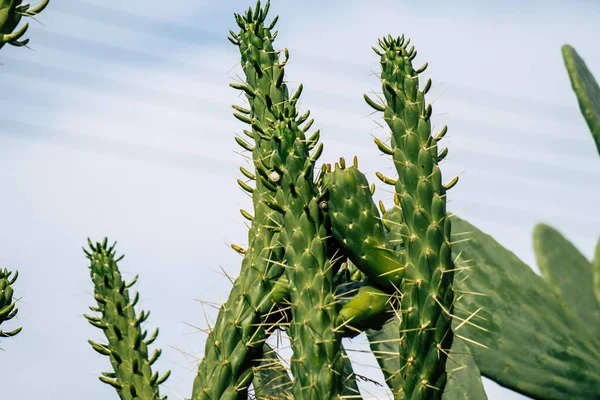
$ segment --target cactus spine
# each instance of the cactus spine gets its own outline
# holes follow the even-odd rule
[[[102,243],[88,243],[91,251],[84,250],[90,262],[90,274],[95,287],[94,296],[98,307],[90,307],[91,311],[100,312],[100,316],[84,315],[90,323],[103,331],[108,341],[106,345],[89,340],[89,342],[95,351],[110,358],[114,372],[104,372],[99,380],[114,387],[122,400],[138,399],[151,400],[167,399],[159,396],[159,386],[170,376],[170,370],[159,377],[158,372],[152,372],[151,367],[161,354],[161,350],[157,349],[149,359],[148,354],[148,347],[158,336],[158,327],[151,337],[147,338],[147,331],[142,331],[141,325],[148,317],[150,313],[141,311],[138,317],[134,309],[139,297],[139,291],[131,301],[128,290],[137,280],[137,276],[131,283],[126,283],[122,278],[117,264],[124,256],[115,257],[114,246],[108,247],[106,238]]]

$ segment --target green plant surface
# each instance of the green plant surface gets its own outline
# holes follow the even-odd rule
[[[28,30],[29,24],[25,23],[21,28],[15,30],[19,24],[22,17],[34,17],[44,10],[49,3],[49,0],[43,0],[38,6],[31,8],[29,4],[22,4],[22,0],[0,0],[0,49],[7,43],[18,47],[27,46],[29,39],[20,40]]]
[[[109,344],[101,344],[90,340],[89,342],[94,350],[100,354],[108,356],[115,372],[104,372],[99,379],[115,388],[121,400],[143,399],[148,400],[166,399],[166,395],[160,398],[159,387],[170,376],[170,370],[159,377],[158,371],[153,373],[151,367],[161,354],[161,350],[157,349],[149,359],[148,354],[148,346],[157,338],[158,328],[151,337],[147,338],[147,331],[142,331],[141,325],[151,313],[142,311],[137,316],[134,308],[139,298],[138,292],[132,301],[129,295],[129,289],[137,280],[137,276],[129,285],[123,280],[117,264],[124,256],[115,257],[114,245],[107,247],[107,238],[101,243],[94,244],[88,240],[90,251],[84,250],[90,262],[91,279],[94,285],[94,296],[98,307],[89,307],[93,311],[98,312],[100,316],[84,315],[92,325],[102,330]]]
[[[593,272],[594,291],[598,304],[600,304],[600,237],[596,246],[594,258],[592,262]]]
[[[480,372],[466,344],[462,340],[454,339],[447,363],[448,380],[442,396],[442,400],[459,400],[463,399],[476,400],[487,400],[481,377]],[[399,319],[392,319],[379,330],[368,330],[367,334],[370,346],[383,372],[388,386],[396,398],[402,398],[402,394],[398,392],[402,387],[402,376],[401,371],[402,363],[399,357],[400,340],[399,325]]]
[[[394,398],[401,398],[403,380],[402,369],[403,363],[400,357],[400,318],[394,318],[382,326],[381,329],[369,329],[365,331],[369,344],[371,350],[376,359],[385,379],[385,382],[392,392]]]
[[[391,311],[391,296],[387,293],[373,286],[364,285],[359,288],[352,295],[348,302],[341,307],[338,316],[338,326],[342,326],[350,332],[345,336],[355,336],[368,329],[381,327],[388,320],[395,315]]]
[[[468,321],[455,331],[456,336],[467,340],[478,367],[483,375],[510,389],[535,399],[591,399],[600,396],[600,346],[577,316],[570,311],[547,283],[512,253],[504,248],[492,238],[464,220],[453,217],[453,253],[457,260],[457,278],[456,292],[460,297],[456,311],[458,320]]]
[[[445,362],[453,340],[451,319],[454,297],[452,286],[454,271],[450,241],[451,222],[446,213],[446,191],[456,183],[456,178],[444,187],[438,162],[445,156],[444,152],[438,154],[437,142],[444,135],[446,128],[435,138],[431,133],[432,105],[426,105],[425,96],[431,85],[431,80],[419,91],[419,75],[426,69],[427,64],[415,70],[411,64],[417,53],[413,46],[409,48],[410,39],[388,37],[379,40],[379,48],[373,48],[380,57],[383,104],[378,104],[365,94],[365,99],[372,108],[381,112],[392,134],[389,145],[378,139],[374,140],[381,152],[391,156],[398,176],[396,180],[377,174],[383,182],[394,186],[403,217],[401,233],[406,253],[406,266],[404,278],[400,287],[401,297],[401,330],[400,356],[403,361],[402,374],[403,395],[408,399],[440,399],[447,381]]]
[[[595,141],[597,149],[600,155],[600,88],[583,60],[579,55],[574,48],[565,44],[562,48],[562,53],[564,61],[571,83],[573,89],[576,95],[580,108]]]
[[[18,311],[14,297],[14,291],[13,286],[18,277],[18,271],[12,272],[5,268],[6,269],[0,269],[0,325],[7,321],[9,321],[17,315]],[[10,331],[4,331],[0,330],[0,337],[11,337],[16,335],[23,329],[20,327]]]
[[[398,288],[403,278],[405,267],[388,240],[377,208],[373,201],[368,182],[364,174],[358,170],[357,166],[344,167],[346,162],[342,159],[332,172],[327,174],[326,185],[328,192],[327,208],[331,223],[332,233],[341,247],[356,266],[376,284],[381,287],[393,291]]]
[[[448,373],[448,382],[442,396],[443,400],[455,400],[464,399],[483,400],[487,398],[482,383],[480,373],[468,348],[463,341],[454,339],[446,366]],[[366,331],[370,346],[382,370],[388,386],[396,397],[401,397],[399,392],[402,388],[402,375],[401,370],[402,364],[399,351],[400,342],[399,319],[395,318],[389,321],[380,330],[370,329]],[[387,231],[390,242],[394,244],[395,250],[400,253],[404,251],[401,237],[402,215],[400,208],[396,204],[393,208],[386,210],[380,202],[383,216],[382,220]],[[459,326],[460,321],[454,320],[454,327]]]
[[[248,249],[235,248],[244,254],[240,273],[225,304],[221,308],[216,322],[206,342],[204,358],[199,367],[192,394],[192,399],[245,399],[249,385],[253,380],[253,368],[259,366],[264,343],[274,328],[265,320],[270,316],[278,320],[279,316],[274,306],[272,297],[277,291],[276,282],[284,276],[283,253],[278,232],[282,217],[278,212],[268,207],[265,202],[271,193],[272,184],[261,177],[258,171],[251,172],[240,168],[246,179],[237,181],[243,189],[251,193],[254,210],[254,215],[242,210],[242,215],[251,221],[248,237]],[[283,77],[285,62],[279,62],[279,52],[275,51],[272,44],[276,35],[271,33],[276,17],[270,25],[265,22],[269,8],[268,3],[263,10],[258,6],[255,13],[249,12],[243,17],[236,14],[236,21],[240,27],[240,34],[233,33],[230,39],[239,49],[246,80],[245,84],[232,84],[234,88],[243,90],[251,109],[234,106],[236,118],[244,122],[253,121],[252,131],[244,130],[245,138],[236,137],[237,143],[252,154],[254,162],[270,159],[275,143],[263,133],[261,126],[274,117],[264,102],[258,99],[267,95],[280,104],[289,100],[287,85],[276,80]],[[253,189],[249,184],[250,180],[256,182]]]
[[[594,295],[594,280],[592,264],[586,257],[577,250],[574,245],[555,229],[545,224],[539,224],[534,227],[533,238],[533,244],[537,263],[546,281],[580,319],[596,338],[600,339],[600,305]]]
[[[467,345],[463,340],[455,339],[452,346],[447,363],[448,377],[448,381],[442,397],[443,400],[486,400],[487,398],[483,385],[480,372],[475,362]],[[454,326],[458,326],[455,322]]]
[[[307,122],[310,112],[299,115],[297,106],[302,90],[302,84],[287,101],[287,90],[284,83],[283,66],[287,61],[288,54],[285,50],[285,60],[274,69],[272,60],[279,58],[279,53],[272,51],[269,28],[264,25],[269,3],[261,10],[259,1],[254,11],[250,8],[245,15],[235,15],[241,30],[240,34],[233,34],[230,40],[240,46],[247,83],[236,86],[254,100],[254,104],[260,102],[272,116],[263,120],[250,118],[246,115],[238,115],[238,119],[249,124],[255,133],[271,143],[272,151],[262,158],[254,159],[258,179],[273,193],[263,201],[268,207],[281,214],[281,224],[276,223],[273,228],[279,231],[279,242],[284,252],[284,259],[280,262],[290,283],[289,299],[292,318],[287,327],[293,353],[290,367],[294,377],[292,391],[295,398],[322,400],[338,397],[343,387],[340,372],[343,360],[340,353],[341,335],[336,332],[336,320],[337,308],[334,296],[332,264],[328,257],[328,237],[327,226],[320,205],[318,185],[314,181],[314,167],[323,149],[318,143],[319,135],[318,130],[308,138],[304,135],[311,128],[312,120]],[[253,81],[264,78],[265,85],[254,88]]]
[[[291,391],[292,381],[288,373],[289,368],[285,367],[282,360],[274,349],[269,345],[265,343],[264,354],[260,367],[255,368],[253,383],[255,400],[294,400]],[[344,360],[342,373],[344,386],[341,396],[348,399],[362,399],[357,383],[357,378],[353,371],[352,365],[342,344],[341,351]]]
[[[334,295],[332,266],[328,256],[328,232],[320,207],[317,186],[313,179],[314,165],[323,147],[318,147],[312,155],[301,125],[303,121],[296,111],[296,104],[302,90],[301,86],[288,103],[271,103],[270,108],[276,118],[262,127],[263,131],[271,135],[278,148],[274,151],[272,159],[262,163],[266,171],[261,175],[269,178],[276,187],[274,195],[266,204],[282,213],[283,221],[280,232],[280,239],[285,252],[285,273],[290,283],[290,304],[292,317],[288,329],[293,354],[291,368],[294,377],[293,392],[295,398],[321,400],[337,398],[342,390],[342,378],[339,373],[343,361],[340,353],[341,337],[335,328],[337,309]]]
[[[291,392],[292,382],[288,373],[288,369],[283,364],[283,362],[273,347],[265,342],[263,350],[263,356],[260,365],[254,368],[254,376],[253,383],[254,395],[257,400],[265,400],[294,399]]]

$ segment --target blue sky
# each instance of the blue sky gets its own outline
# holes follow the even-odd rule
[[[204,335],[197,329],[208,326],[199,300],[218,301],[226,297],[231,286],[219,268],[235,276],[242,260],[227,244],[245,244],[246,229],[238,209],[251,207],[250,200],[237,188],[238,167],[245,162],[232,137],[244,127],[231,114],[231,104],[242,104],[237,92],[227,86],[241,75],[237,50],[225,38],[229,29],[237,30],[231,14],[247,9],[249,2],[181,1],[175,6],[163,1],[145,1],[143,7],[123,9],[123,2],[90,0],[54,0],[29,30],[32,50],[4,47],[0,53],[0,181],[4,190],[1,198],[0,265],[21,272],[16,287],[20,311],[17,323],[25,328],[17,338],[1,340],[4,397],[14,399],[52,398],[97,400],[117,397],[112,388],[97,381],[98,374],[110,368],[107,358],[96,355],[86,340],[103,338],[82,316],[92,302],[92,287],[81,248],[87,238],[118,240],[117,250],[127,254],[120,267],[128,278],[139,273],[140,307],[151,310],[147,328],[161,327],[156,345],[164,350],[157,367],[174,371],[163,390],[171,399],[190,395],[196,360],[202,355]],[[575,99],[559,51],[563,43],[572,44],[599,78],[600,55],[597,51],[599,5],[593,2],[540,1],[524,2],[430,2],[426,5],[395,1],[355,2],[273,1],[272,12],[280,15],[278,47],[289,47],[291,57],[286,73],[292,88],[304,82],[302,109],[310,109],[325,145],[322,161],[358,155],[362,169],[379,188],[376,195],[390,205],[390,195],[374,176],[376,170],[391,175],[391,163],[376,150],[372,136],[386,137],[361,95],[378,90],[377,58],[370,48],[382,34],[407,34],[419,52],[415,63],[430,62],[426,75],[434,81],[430,95],[436,127],[448,124],[449,159],[442,165],[445,181],[459,174],[460,182],[449,194],[449,208],[496,238],[536,270],[531,244],[533,224],[544,221],[558,228],[590,258],[600,228],[597,200],[600,196],[600,161]],[[489,399],[521,398],[487,381]],[[373,360],[353,355],[358,368],[377,379]],[[357,338],[348,347],[365,348],[364,340]],[[214,319],[216,312],[206,307],[207,318]],[[375,395],[386,398],[373,387],[364,388]]]

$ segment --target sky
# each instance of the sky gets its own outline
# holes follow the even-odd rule
[[[165,1],[146,0],[143,7],[127,7],[115,0],[54,0],[28,31],[31,49],[3,48],[0,52],[0,222],[0,267],[20,270],[16,288],[19,316],[1,328],[25,327],[17,337],[0,341],[3,397],[13,399],[55,398],[64,400],[117,398],[113,388],[99,382],[96,376],[110,369],[109,360],[93,351],[86,340],[103,341],[102,334],[82,317],[92,303],[92,286],[82,248],[88,239],[117,241],[117,252],[127,254],[119,266],[127,279],[139,274],[140,307],[151,312],[146,327],[161,327],[156,345],[164,351],[156,365],[159,371],[173,370],[161,392],[174,399],[188,397],[206,338],[201,331],[215,320],[217,312],[199,301],[222,302],[232,287],[224,273],[236,277],[242,258],[228,247],[232,242],[244,246],[247,232],[239,208],[251,209],[250,199],[238,188],[239,167],[247,164],[233,138],[245,127],[232,116],[231,104],[244,105],[238,93],[227,85],[242,78],[238,50],[225,39],[229,29],[238,30],[232,15],[254,4],[243,1],[178,1],[176,7]],[[279,15],[277,46],[291,51],[286,75],[291,88],[303,82],[302,110],[310,109],[325,146],[322,162],[358,156],[361,169],[378,186],[376,197],[391,205],[391,194],[375,177],[376,170],[392,176],[392,165],[375,147],[372,138],[389,135],[361,96],[378,91],[378,59],[371,49],[382,35],[408,35],[419,52],[415,64],[430,63],[424,76],[434,81],[429,96],[436,130],[447,124],[449,157],[441,166],[445,182],[458,174],[460,181],[449,193],[449,209],[491,235],[537,271],[530,232],[538,221],[558,228],[590,259],[600,231],[599,196],[600,160],[579,110],[559,50],[564,43],[573,45],[596,76],[600,77],[600,55],[597,51],[599,4],[590,1],[470,2],[442,2],[370,1],[293,2],[273,1],[271,15]],[[375,361],[357,351],[350,352],[355,368],[378,380]],[[489,399],[524,399],[485,379]],[[346,343],[350,350],[366,349],[364,336]],[[363,387],[365,396],[388,397],[377,387]]]

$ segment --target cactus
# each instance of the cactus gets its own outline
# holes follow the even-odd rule
[[[232,245],[243,257],[241,271],[208,336],[192,390],[192,400],[241,399],[361,399],[356,377],[341,340],[365,332],[388,385],[396,399],[486,399],[480,375],[534,398],[596,398],[600,384],[600,347],[586,326],[597,315],[590,285],[594,281],[596,296],[600,297],[600,244],[591,266],[554,231],[538,227],[537,257],[552,287],[490,237],[446,211],[446,192],[457,183],[457,177],[443,186],[439,164],[449,151],[438,151],[438,143],[447,132],[446,126],[434,137],[431,130],[432,107],[424,102],[432,80],[419,89],[419,76],[428,65],[415,69],[412,65],[416,52],[403,37],[381,39],[375,51],[380,58],[383,96],[378,103],[365,94],[366,103],[382,114],[391,131],[391,141],[374,140],[379,150],[392,158],[398,178],[376,174],[384,183],[394,186],[394,206],[388,210],[380,201],[379,211],[372,198],[374,188],[358,168],[357,158],[348,168],[343,157],[333,169],[328,163],[317,174],[316,164],[323,150],[318,130],[308,135],[314,121],[298,111],[302,84],[290,95],[284,71],[290,52],[274,50],[276,17],[266,23],[270,2],[234,16],[240,31],[227,38],[239,49],[245,81],[230,85],[244,94],[249,106],[234,106],[236,119],[251,126],[235,141],[252,156],[252,171],[240,168],[245,178],[237,183],[252,196],[253,212],[240,211],[250,223],[247,249]],[[122,281],[114,251],[105,241],[90,246],[91,270],[100,317],[87,316],[89,322],[105,331],[109,344],[90,342],[95,350],[110,357],[114,370],[99,379],[115,387],[122,398],[160,398],[158,387],[169,375],[160,378],[150,368],[160,351],[148,359],[148,343],[140,327],[148,312],[136,317],[128,286]],[[591,129],[595,133],[597,85],[574,51],[569,50],[571,79]],[[288,369],[267,339],[280,329],[288,335],[293,353]],[[557,261],[566,256],[575,268],[564,275]],[[586,288],[585,296],[572,296],[574,286]],[[585,285],[578,284],[576,271],[584,271]],[[558,242],[564,251],[552,253]]]
[[[425,105],[424,97],[431,85],[430,79],[420,92],[418,75],[426,69],[427,64],[415,70],[411,65],[416,53],[414,47],[408,48],[410,39],[388,37],[379,41],[380,48],[373,50],[380,56],[382,88],[385,102],[382,106],[365,95],[366,102],[376,110],[384,113],[384,118],[393,133],[389,147],[376,138],[375,143],[383,153],[392,156],[398,176],[397,181],[377,174],[384,182],[395,186],[403,217],[401,233],[406,251],[406,265],[405,276],[400,286],[401,298],[401,334],[400,356],[403,361],[403,395],[410,399],[441,398],[447,378],[445,364],[453,339],[451,326],[454,298],[452,286],[454,271],[450,242],[451,221],[446,214],[446,191],[456,183],[456,178],[444,187],[441,181],[441,173],[437,163],[445,156],[444,152],[438,154],[437,143],[446,133],[446,126],[435,139],[431,134],[431,105]]]
[[[480,400],[487,400],[479,370],[466,343],[462,340],[454,340],[447,362],[448,380],[442,396],[442,400],[457,400],[461,399]],[[401,361],[399,354],[400,333],[399,328],[399,319],[393,319],[379,330],[371,330],[367,332],[371,348],[386,378],[386,383],[393,393],[397,394],[402,387]]]
[[[108,344],[101,344],[90,340],[89,342],[94,350],[100,354],[108,356],[115,372],[104,372],[99,380],[115,388],[122,400],[137,399],[153,400],[166,399],[166,396],[160,398],[159,387],[170,375],[170,370],[159,377],[158,371],[153,373],[151,367],[161,354],[161,350],[155,350],[152,356],[148,358],[148,347],[158,336],[158,327],[148,339],[146,331],[142,331],[141,325],[148,317],[150,313],[141,311],[138,317],[134,309],[139,297],[139,291],[131,301],[128,290],[137,280],[137,276],[131,283],[126,283],[122,278],[117,264],[124,256],[116,257],[114,247],[116,243],[109,248],[106,239],[101,243],[94,244],[88,240],[90,251],[83,249],[90,262],[90,274],[95,287],[94,296],[98,306],[89,308],[102,315],[98,316],[84,315],[92,325],[102,330],[108,340]]]
[[[25,23],[21,28],[17,29],[22,17],[34,17],[44,10],[49,3],[49,0],[43,0],[38,6],[31,8],[29,4],[22,4],[22,0],[0,0],[0,49],[7,43],[14,46],[21,47],[28,45],[29,39],[25,39],[21,40],[28,30],[29,24]]]
[[[22,4],[22,0],[0,0],[0,49],[7,43],[19,47],[26,46],[30,39],[20,40],[26,32],[28,28],[28,24],[24,24],[21,28],[15,31],[22,17],[33,17],[42,11],[48,4],[50,0],[44,0],[36,7],[30,9],[28,4]],[[12,272],[6,269],[0,269],[0,324],[11,319],[16,316],[18,311],[13,300],[13,286],[18,276],[18,271]],[[16,335],[23,329],[20,327],[10,331],[5,332],[0,329],[0,337],[11,337]]]
[[[260,400],[293,399],[291,392],[292,382],[289,376],[286,368],[283,364],[275,349],[265,343],[263,351],[263,355],[260,366],[255,368],[253,384],[255,399]]]
[[[460,293],[470,293],[476,295],[464,296],[458,315],[466,319],[471,313],[462,310],[480,311],[466,324],[461,329],[460,334],[472,341],[470,347],[482,374],[509,388],[530,397],[541,399],[552,399],[597,398],[600,386],[600,346],[577,316],[557,297],[545,281],[514,255],[488,236],[467,222],[454,217],[453,226],[456,233],[454,250],[460,257],[459,265],[464,268],[461,273]],[[473,270],[467,279],[462,280],[469,270]],[[486,330],[478,329],[476,325],[483,325]],[[469,241],[462,240],[468,234]]]
[[[253,378],[253,367],[259,367],[264,342],[272,329],[263,320],[270,315],[277,316],[272,296],[277,281],[284,273],[278,231],[281,219],[277,212],[269,208],[264,201],[270,193],[271,183],[262,179],[258,172],[253,173],[241,168],[242,173],[248,178],[257,182],[253,190],[245,181],[237,180],[241,187],[251,193],[254,206],[254,217],[242,209],[242,215],[251,220],[251,227],[248,234],[248,250],[241,250],[244,254],[240,276],[235,282],[228,300],[221,309],[216,323],[207,341],[204,360],[201,364],[194,385],[192,399],[243,398]],[[279,63],[278,56],[271,45],[274,38],[270,31],[274,26],[265,26],[268,7],[263,10],[256,8],[257,13],[248,12],[245,17],[235,15],[241,30],[239,35],[231,32],[230,40],[239,47],[248,83],[231,86],[245,91],[251,110],[236,106],[235,117],[243,121],[253,121],[262,124],[273,115],[263,102],[255,100],[257,91],[265,91],[277,103],[288,100],[287,86],[277,84],[275,73],[282,77],[285,63]],[[236,137],[236,141],[246,150],[251,152],[254,160],[264,160],[270,157],[274,143],[259,129],[244,132],[248,138],[254,140],[254,148],[244,139]],[[260,63],[248,49],[260,42],[262,53]],[[262,35],[258,36],[255,31],[260,31]]]
[[[254,395],[257,400],[265,400],[294,399],[290,390],[292,385],[292,382],[288,374],[289,369],[284,366],[282,361],[277,355],[276,350],[266,344],[262,361],[260,367],[256,368],[253,384],[254,390]],[[341,353],[344,360],[344,364],[342,372],[344,376],[343,380],[344,386],[341,395],[345,398],[357,398],[360,394],[356,381],[357,380],[347,354],[342,345]]]
[[[327,233],[319,205],[319,194],[313,179],[314,165],[322,150],[322,146],[317,147],[312,156],[308,153],[318,142],[306,140],[303,132],[311,126],[300,127],[307,117],[298,115],[297,104],[302,89],[301,85],[290,100],[281,102],[267,94],[255,90],[256,100],[263,101],[274,118],[263,123],[250,121],[254,129],[268,136],[274,145],[274,151],[269,159],[255,160],[257,169],[262,179],[272,185],[273,195],[264,202],[271,208],[281,213],[283,222],[280,231],[280,238],[285,254],[282,264],[288,281],[293,283],[289,293],[292,319],[288,328],[293,352],[291,368],[295,378],[292,390],[295,397],[310,399],[336,398],[342,387],[339,371],[343,361],[339,350],[341,337],[335,332],[336,312],[332,284],[333,277],[331,263],[327,256]],[[262,54],[259,47],[250,46],[247,51],[252,63],[257,63]],[[277,87],[284,85],[275,73],[284,71],[267,71],[260,68],[258,75],[272,73],[271,83]],[[251,20],[252,15],[249,10],[245,21]],[[258,33],[263,34],[259,25]]]
[[[357,160],[354,166],[345,169],[345,162],[340,160],[341,167],[335,169],[327,178],[327,186],[329,191],[328,204],[332,233],[347,255],[360,270],[379,286],[393,291],[398,288],[404,276],[405,267],[393,249],[387,238],[379,213],[372,199],[367,178],[357,168]]]
[[[14,291],[13,286],[18,276],[18,270],[13,274],[12,272],[6,269],[0,269],[0,324],[10,320],[16,316],[18,312],[15,300],[13,296]],[[4,331],[0,330],[0,337],[11,337],[16,335],[23,329],[20,327],[10,331]]]

